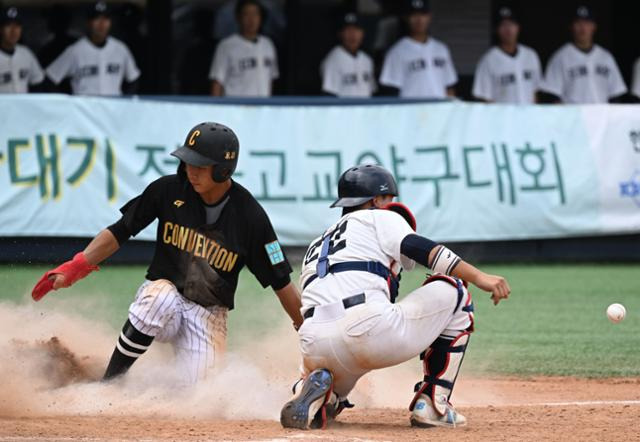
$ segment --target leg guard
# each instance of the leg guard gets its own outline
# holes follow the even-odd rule
[[[430,398],[434,408],[440,415],[444,416],[450,406],[449,402],[464,356],[470,336],[470,331],[461,331],[455,338],[441,334],[421,356],[424,369],[424,381],[416,384],[415,389],[416,393],[410,406],[412,412],[417,401],[423,393]]]

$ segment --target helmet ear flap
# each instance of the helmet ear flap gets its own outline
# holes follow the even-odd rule
[[[221,183],[229,179],[231,175],[231,171],[229,168],[222,165],[215,165],[212,169],[212,177],[213,181],[217,183]]]

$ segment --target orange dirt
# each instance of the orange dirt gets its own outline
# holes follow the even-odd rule
[[[585,379],[563,378],[501,379],[463,378],[457,387],[458,397],[454,398],[458,408],[470,420],[467,427],[456,429],[413,429],[408,424],[409,411],[398,408],[357,408],[345,411],[327,430],[305,432],[282,429],[277,421],[266,420],[178,419],[163,415],[139,417],[95,416],[18,416],[14,414],[0,419],[0,440],[16,441],[29,440],[51,441],[56,440],[190,440],[326,440],[349,441],[378,440],[418,440],[427,439],[441,441],[518,440],[541,441],[619,441],[640,440],[640,379]]]

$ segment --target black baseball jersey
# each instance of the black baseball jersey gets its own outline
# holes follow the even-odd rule
[[[172,282],[185,297],[203,306],[220,305],[233,309],[239,272],[246,265],[264,287],[270,286],[275,290],[282,288],[290,282],[291,267],[281,248],[269,219],[263,208],[245,188],[233,181],[227,194],[228,200],[214,224],[206,225],[206,213],[204,203],[183,174],[162,177],[150,184],[141,195],[128,202],[121,210],[123,217],[109,228],[120,243],[137,234],[155,220],[159,220],[155,253],[146,277],[150,280],[166,279]]]

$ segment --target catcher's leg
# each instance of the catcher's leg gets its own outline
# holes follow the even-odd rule
[[[124,374],[133,364],[149,347],[156,336],[162,341],[176,333],[180,319],[179,313],[180,309],[181,296],[173,284],[166,280],[156,280],[143,283],[129,309],[129,316],[123,328],[102,380],[108,380]]]
[[[464,356],[473,327],[473,309],[470,295],[459,280],[450,280],[451,284],[456,288],[458,299],[456,310],[449,326],[464,328],[464,330],[448,329],[443,331],[439,336],[420,357],[423,361],[424,379],[415,386],[415,395],[409,408],[412,412],[411,425],[422,427],[440,426],[447,427],[461,426],[466,424],[466,418],[455,410],[451,404],[450,399]]]

